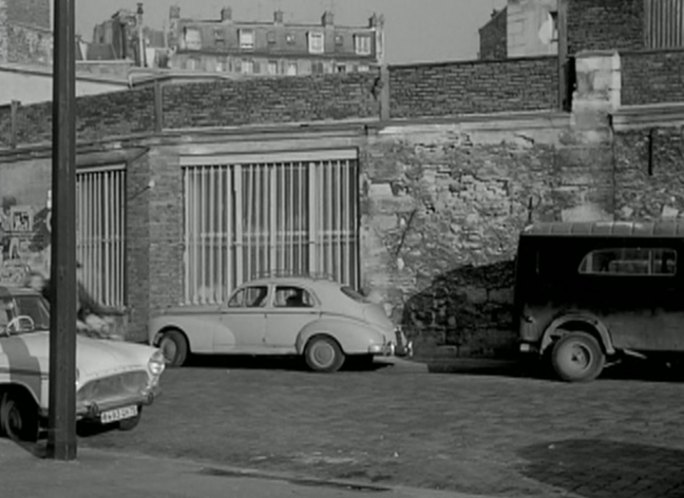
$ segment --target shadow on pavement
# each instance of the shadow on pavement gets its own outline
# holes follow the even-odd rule
[[[684,496],[684,473],[681,466],[684,461],[684,451],[647,445],[588,439],[586,440],[569,440],[530,446],[521,450],[518,454],[529,462],[521,471],[525,476],[546,484],[558,487],[587,498],[605,498],[610,497],[633,498],[664,498]]]
[[[188,359],[187,363],[187,367],[201,368],[223,368],[253,370],[280,370],[310,372],[302,358],[297,356],[261,356],[239,355],[197,355]],[[375,371],[388,367],[386,363],[375,361],[371,363],[353,358],[347,358],[341,370],[344,371]]]
[[[540,361],[479,359],[471,358],[455,358],[453,359],[420,359],[414,360],[426,365],[429,373],[478,375],[547,380],[551,382],[561,382],[549,366]],[[684,368],[680,366],[669,366],[663,362],[634,359],[629,359],[615,365],[607,367],[596,382],[603,380],[635,380],[655,382],[665,382],[680,383],[684,381]]]

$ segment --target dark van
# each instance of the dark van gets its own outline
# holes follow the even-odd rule
[[[588,381],[596,378],[607,363],[628,355],[644,357],[659,355],[667,357],[684,353],[684,273],[682,263],[684,256],[684,222],[680,221],[643,222],[542,223],[529,226],[520,234],[516,270],[515,305],[521,352],[535,354],[549,360],[559,377],[567,381]]]

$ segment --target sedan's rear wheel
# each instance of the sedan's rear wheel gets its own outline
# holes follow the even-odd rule
[[[33,442],[37,441],[39,430],[39,422],[37,408],[32,399],[26,394],[19,392],[8,392],[3,395],[0,404],[0,429],[3,434],[13,440]]]
[[[309,340],[304,353],[305,359],[307,364],[310,369],[316,372],[324,372],[328,373],[338,371],[344,362],[345,356],[337,342],[329,336],[316,336]]]
[[[187,341],[183,333],[176,329],[165,331],[159,343],[159,347],[163,354],[168,366],[173,367],[178,367],[183,365],[187,359],[188,347]]]

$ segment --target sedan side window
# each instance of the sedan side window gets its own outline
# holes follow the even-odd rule
[[[232,296],[228,303],[228,307],[235,308],[252,308],[265,306],[268,292],[268,286],[253,286],[241,289]]]
[[[310,293],[301,288],[292,286],[277,286],[275,294],[275,307],[283,307],[306,308],[314,306],[314,301]]]

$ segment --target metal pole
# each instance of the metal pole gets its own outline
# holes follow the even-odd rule
[[[72,460],[76,458],[76,434],[75,419],[76,391],[76,258],[75,205],[76,189],[75,160],[75,0],[54,0],[53,134],[52,183],[53,196],[51,272],[50,285],[51,289],[49,395],[48,457],[60,460]]]

